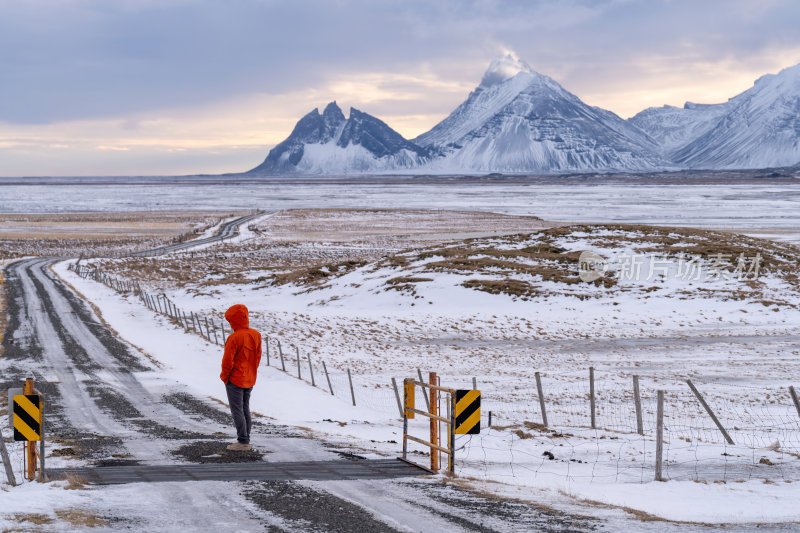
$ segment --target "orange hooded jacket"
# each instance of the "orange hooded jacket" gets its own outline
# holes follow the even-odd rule
[[[243,304],[235,304],[225,312],[225,318],[229,323],[234,331],[226,340],[222,363],[221,380],[225,383],[231,383],[242,388],[250,388],[255,384],[262,353],[262,342],[260,333],[256,330],[249,327],[248,309]]]

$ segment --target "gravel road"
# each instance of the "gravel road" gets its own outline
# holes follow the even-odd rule
[[[196,247],[209,244],[238,236],[240,227],[250,221],[271,212],[260,211],[258,212],[241,217],[223,223],[215,234],[209,237],[197,239],[144,251],[133,253],[132,256],[155,256]]]

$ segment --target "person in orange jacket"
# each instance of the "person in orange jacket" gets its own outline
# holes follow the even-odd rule
[[[226,340],[220,377],[225,384],[227,395],[237,434],[237,442],[228,446],[228,450],[241,451],[251,450],[250,441],[251,419],[249,402],[252,389],[256,382],[258,368],[262,354],[262,345],[261,334],[256,330],[249,327],[248,309],[243,304],[237,304],[230,307],[225,313],[225,317],[234,332]]]

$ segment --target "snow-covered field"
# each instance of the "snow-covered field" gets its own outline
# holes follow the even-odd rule
[[[105,271],[139,276],[146,288],[163,292],[182,309],[218,318],[230,304],[243,303],[251,309],[251,324],[270,337],[271,365],[264,369],[253,400],[256,412],[365,452],[394,455],[400,452],[401,424],[391,381],[434,370],[446,386],[469,388],[474,376],[483,395],[484,423],[492,410],[494,426],[475,437],[457,437],[456,473],[467,482],[494,493],[560,505],[576,500],[600,514],[605,506],[622,507],[670,520],[716,523],[780,523],[800,520],[798,507],[786,504],[800,495],[800,420],[786,389],[800,368],[797,249],[788,245],[720,233],[619,226],[558,227],[506,237],[459,236],[453,228],[424,229],[424,238],[386,229],[378,246],[379,229],[367,236],[365,213],[342,213],[327,220],[329,239],[301,226],[293,236],[281,214],[258,221],[248,240],[197,253],[185,252],[158,259],[161,274],[121,261],[99,263]],[[147,310],[138,299],[77,276],[61,263],[55,271],[101,308],[105,320],[124,337],[164,364],[164,371],[181,379],[197,393],[224,398],[216,378],[220,349]],[[664,483],[654,482],[655,393],[666,390]],[[592,250],[608,259],[608,272],[595,283],[579,282],[577,266],[580,250]],[[729,446],[689,391],[687,377],[700,389],[736,443]],[[637,434],[632,395],[633,375],[639,376],[644,410],[643,435]],[[597,430],[589,425],[588,367],[596,369]],[[542,427],[534,374],[541,372],[550,428]],[[213,258],[230,272],[190,268]],[[345,370],[353,372],[357,407],[352,406]],[[288,372],[278,370],[277,341],[281,342]],[[330,395],[321,364],[325,360],[335,394]],[[301,355],[302,382],[296,376],[295,347]],[[417,420],[411,430],[425,437],[425,422]],[[308,365],[313,364],[317,387],[309,385]]]
[[[92,210],[97,212],[219,210],[318,208],[383,208],[473,210],[519,215],[530,215],[553,221],[605,223],[641,223],[760,231],[800,240],[800,219],[798,177],[770,178],[767,170],[747,173],[694,173],[640,176],[509,177],[498,179],[462,178],[419,178],[257,179],[237,177],[137,178],[57,178],[34,180],[0,179],[2,197],[15,199],[0,206],[0,211],[8,213],[71,213]]]
[[[116,255],[133,251],[148,249],[180,240],[188,239],[213,227],[230,213],[181,211],[183,212],[133,212],[111,213],[103,212],[58,214],[46,213],[30,213],[24,214],[0,213],[0,256],[4,259],[27,256],[95,256]]]

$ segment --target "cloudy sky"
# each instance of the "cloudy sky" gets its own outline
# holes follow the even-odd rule
[[[794,0],[585,0],[537,1],[445,0],[399,1],[157,0],[1,0],[0,5],[0,176],[63,175],[139,175],[238,172],[260,164],[270,147],[286,137],[299,117],[331,100],[374,114],[411,139],[444,118],[477,84],[491,59],[511,50],[537,70],[552,77],[589,104],[607,108],[626,118],[649,106],[682,105],[686,101],[717,103],[750,87],[758,76],[800,63],[800,4]]]

